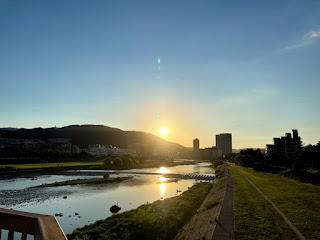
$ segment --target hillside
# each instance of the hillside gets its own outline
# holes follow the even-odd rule
[[[136,131],[126,131],[101,125],[73,125],[60,128],[50,128],[18,129],[14,131],[6,129],[0,129],[0,138],[36,139],[48,140],[54,138],[66,138],[70,139],[71,143],[80,147],[81,148],[87,148],[89,144],[96,144],[111,145],[120,148],[126,148],[131,147],[137,149],[145,149],[163,151],[178,151],[186,149],[180,144],[169,142],[152,134]]]

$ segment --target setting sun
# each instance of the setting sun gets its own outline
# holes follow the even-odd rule
[[[168,131],[167,132],[167,128],[163,127],[160,129],[160,133],[163,135],[166,135]]]

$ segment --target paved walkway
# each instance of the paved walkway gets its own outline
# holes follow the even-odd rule
[[[223,240],[230,240],[234,223],[233,218],[233,184],[232,180],[231,175],[228,170],[228,164],[223,165],[226,175],[222,177],[217,179],[212,190],[209,193],[206,198],[197,212],[176,237],[175,240],[210,240],[214,239]]]
[[[216,240],[230,240],[232,235],[232,231],[234,223],[233,214],[233,210],[234,190],[233,183],[231,175],[228,169],[227,171],[227,186],[225,196],[223,201],[221,210],[220,215],[218,219],[216,227],[213,234],[212,239]],[[225,165],[228,166],[228,164]]]

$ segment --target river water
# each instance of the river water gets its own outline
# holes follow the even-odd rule
[[[29,187],[60,181],[83,178],[91,178],[94,176],[86,176],[86,171],[83,171],[84,176],[48,175],[40,175],[36,181],[29,178],[19,178],[7,180],[2,180],[0,186],[0,208],[4,208],[43,214],[54,215],[57,213],[62,213],[63,217],[56,217],[59,223],[66,234],[71,233],[74,229],[111,216],[110,207],[115,204],[121,207],[121,212],[136,208],[144,204],[178,195],[185,191],[194,184],[197,180],[180,180],[177,182],[162,182],[168,180],[155,175],[136,175],[131,179],[118,183],[66,186],[29,189]],[[168,167],[171,173],[187,173],[214,174],[214,170],[210,167],[210,163],[205,162],[192,165],[180,165],[172,167]],[[159,168],[151,168],[147,169],[134,169],[125,171],[140,172],[157,172]],[[111,174],[110,177],[127,176],[127,174]]]

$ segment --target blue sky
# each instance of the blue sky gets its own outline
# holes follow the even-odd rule
[[[192,138],[199,137],[201,147],[214,146],[214,135],[224,131],[233,133],[233,148],[264,147],[266,143],[271,143],[274,136],[280,136],[294,128],[298,129],[304,143],[314,144],[320,140],[320,93],[319,65],[320,55],[320,1],[314,1],[126,1],[71,1],[22,1],[0,0],[0,127],[46,127],[76,124],[101,124],[128,130],[146,131],[159,135],[159,129],[163,126],[168,128],[167,140],[178,142],[186,146],[192,146]],[[160,71],[157,61],[161,57]]]

